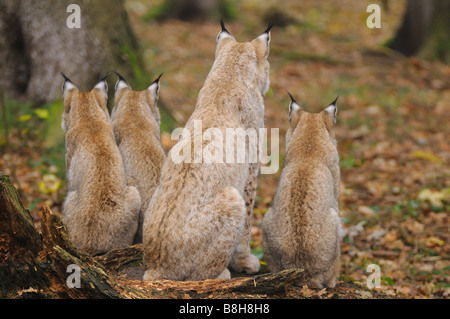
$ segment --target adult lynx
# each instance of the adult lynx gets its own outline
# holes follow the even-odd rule
[[[100,254],[112,249],[130,245],[136,232],[141,201],[137,189],[126,185],[126,179],[122,159],[116,144],[106,105],[107,95],[107,85],[104,77],[90,92],[80,92],[70,80],[64,76],[63,95],[64,110],[62,116],[62,127],[66,134],[66,174],[68,189],[68,193],[63,206],[63,220],[67,227],[70,239],[80,250],[89,254]]]
[[[334,287],[339,268],[341,223],[338,214],[339,181],[340,177],[339,160],[333,128],[336,118],[336,100],[321,112],[314,114],[303,111],[291,96],[290,112],[289,116],[290,126],[286,135],[286,159],[274,200],[273,206],[267,212],[263,221],[263,243],[265,259],[270,270],[277,271],[292,268],[303,268],[306,274],[305,283],[314,288]]]
[[[176,164],[172,159],[171,153],[180,148],[174,147],[169,154],[163,166],[160,183],[156,189],[145,216],[143,235],[145,272],[144,280],[164,279],[185,280],[200,280],[210,278],[230,278],[229,265],[235,270],[250,273],[259,272],[259,260],[251,254],[249,244],[252,212],[256,186],[257,163],[227,163],[198,163],[191,161]],[[217,38],[215,61],[202,89],[199,93],[196,107],[185,127],[193,132],[194,121],[201,121],[203,130],[214,127],[225,133],[226,128],[264,128],[264,108],[263,95],[267,92],[269,85],[269,65],[268,61],[270,34],[270,27],[263,33],[251,42],[237,42],[221,21],[222,28]],[[193,148],[195,153],[194,145],[190,143],[189,148]],[[181,138],[180,143],[186,142]]]

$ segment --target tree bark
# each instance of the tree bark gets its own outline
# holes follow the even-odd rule
[[[419,55],[426,58],[437,59],[447,63],[450,59],[450,3],[448,0],[408,0],[402,22],[393,40],[388,46],[393,49],[408,56]]]
[[[424,58],[431,59],[438,59],[445,63],[450,63],[450,1],[446,0],[434,0],[433,13],[432,20],[429,27],[428,35],[424,44],[419,50],[418,55]]]
[[[0,59],[0,69],[4,68],[6,81],[0,82],[9,95],[17,99],[30,100],[36,105],[56,100],[60,97],[63,80],[59,73],[64,72],[82,90],[90,90],[97,81],[109,71],[116,70],[131,80],[133,76],[131,63],[141,63],[137,42],[128,21],[127,15],[123,5],[123,0],[106,0],[100,1],[78,0],[45,0],[41,1],[27,0],[0,0],[0,47],[4,59]],[[71,14],[66,8],[71,4],[76,4],[80,6],[81,28],[69,28],[66,21]]]

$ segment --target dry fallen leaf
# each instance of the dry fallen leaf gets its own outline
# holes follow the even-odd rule
[[[442,163],[443,161],[442,159],[431,152],[427,151],[419,150],[414,150],[412,153],[413,156],[420,159],[424,159],[434,163]]]
[[[439,246],[443,246],[445,243],[446,242],[437,237],[433,236],[429,237],[425,240],[425,243],[427,247]]]
[[[310,297],[312,296],[314,292],[308,288],[308,285],[304,285],[301,290],[301,294],[302,294],[306,297]]]
[[[319,295],[319,297],[325,294],[326,294],[326,288],[324,288],[320,290],[317,294],[318,297]]]
[[[419,194],[417,198],[422,201],[429,201],[433,206],[437,207],[441,207],[443,206],[443,202],[442,202],[445,198],[445,193],[440,191],[436,191],[428,189],[423,189]]]

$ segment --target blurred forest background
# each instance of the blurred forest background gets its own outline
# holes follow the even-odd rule
[[[261,225],[264,214],[271,205],[284,159],[284,137],[288,124],[288,89],[305,109],[315,112],[323,109],[339,94],[336,134],[340,156],[341,176],[340,212],[346,235],[342,243],[342,279],[366,285],[367,265],[376,263],[381,267],[381,291],[406,298],[448,298],[450,290],[449,228],[450,184],[450,128],[449,3],[444,0],[361,1],[265,0],[208,0],[44,1],[0,1],[0,171],[10,176],[39,228],[41,207],[45,203],[58,214],[66,192],[64,158],[64,134],[60,127],[62,108],[60,89],[63,82],[59,72],[63,71],[82,89],[87,90],[106,73],[114,69],[122,73],[135,89],[145,89],[161,72],[160,106],[162,114],[162,141],[167,151],[174,144],[169,135],[174,128],[183,126],[193,111],[198,93],[214,61],[215,40],[219,30],[218,18],[223,16],[228,28],[238,41],[251,40],[265,29],[269,20],[274,22],[269,60],[271,65],[271,87],[265,98],[266,127],[280,129],[280,171],[275,175],[260,175],[252,231],[252,250],[263,261]],[[82,24],[81,29],[68,29],[66,7],[71,3],[80,3]],[[381,6],[381,29],[366,27],[367,7],[372,2]],[[116,80],[112,75],[108,81],[111,94]]]

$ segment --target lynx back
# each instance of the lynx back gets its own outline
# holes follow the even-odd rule
[[[320,113],[308,113],[302,109],[291,96],[290,112],[289,117],[290,125],[286,135],[286,155],[285,163],[276,192],[273,205],[266,214],[263,221],[263,243],[265,259],[270,270],[277,271],[292,268],[303,268],[306,274],[305,283],[310,287],[318,288],[327,287],[334,287],[339,268],[341,224],[338,213],[339,179],[339,160],[333,128],[336,118],[336,100]]]
[[[65,158],[66,162],[66,173],[68,192],[63,205],[63,220],[67,227],[70,239],[81,250],[90,254],[99,254],[115,248],[123,247],[131,244],[137,228],[139,210],[141,205],[139,195],[135,187],[126,186],[125,172],[120,154],[116,144],[106,105],[107,95],[107,85],[104,77],[90,92],[80,92],[77,88],[68,78],[64,76],[63,95],[64,110],[62,116],[62,127],[65,132],[66,150]]]
[[[222,161],[216,162],[201,161],[203,153],[199,154],[193,142],[198,136],[194,133],[193,140],[189,134],[183,136],[169,153],[162,170],[160,183],[155,192],[145,216],[143,234],[145,274],[143,279],[148,280],[165,278],[179,280],[198,280],[210,278],[230,278],[228,266],[240,271],[255,273],[259,271],[259,261],[250,251],[250,233],[252,212],[256,186],[257,163],[251,163],[247,160],[242,163]],[[269,64],[267,60],[269,52],[270,28],[251,42],[237,42],[221,21],[222,28],[217,38],[215,61],[199,93],[195,109],[185,127],[185,132],[193,132],[197,123],[201,125],[199,136],[213,129],[224,136],[228,128],[237,129],[264,128],[264,107],[263,96],[269,88]],[[194,154],[189,153],[188,160],[180,163],[173,160],[181,149],[189,151],[194,150]],[[223,140],[219,140],[216,150],[225,148]],[[208,141],[204,139],[201,146],[209,146]]]
[[[161,74],[148,88],[142,91],[136,91],[132,89],[123,77],[118,74],[119,78],[116,84],[115,97],[115,104],[111,116],[115,138],[123,160],[128,181],[128,184],[135,186],[139,192],[142,202],[139,218],[138,229],[133,243],[142,242],[142,226],[145,212],[155,189],[159,182],[161,172],[161,168],[166,156],[161,143],[160,134],[160,114],[157,105]]]

